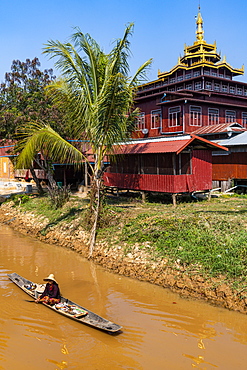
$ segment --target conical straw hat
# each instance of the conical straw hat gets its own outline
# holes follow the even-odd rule
[[[46,281],[51,280],[55,282],[56,284],[57,282],[55,278],[54,274],[50,274],[50,275],[42,280]]]

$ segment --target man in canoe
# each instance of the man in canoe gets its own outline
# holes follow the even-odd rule
[[[36,303],[43,302],[47,304],[52,305],[59,303],[61,298],[60,295],[60,290],[57,282],[55,279],[54,274],[50,274],[49,276],[43,279],[43,280],[47,282],[46,286],[44,291],[39,298],[35,300]]]

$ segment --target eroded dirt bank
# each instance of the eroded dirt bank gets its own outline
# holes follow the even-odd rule
[[[134,245],[131,252],[126,255],[122,247],[117,245],[113,248],[109,249],[105,242],[102,241],[97,243],[93,256],[93,260],[97,263],[117,273],[127,276],[159,285],[168,288],[184,296],[202,299],[206,300],[213,304],[244,313],[247,313],[247,299],[242,296],[241,292],[234,291],[227,283],[224,277],[206,279],[197,273],[193,274],[188,274],[181,266],[177,266],[177,269],[173,269],[167,265],[167,261],[163,260],[153,262],[150,254],[142,249],[137,245]],[[11,203],[3,203],[0,208],[0,222],[8,225],[25,235],[31,236],[50,244],[54,244],[72,249],[86,257],[88,254],[88,249],[87,245],[88,237],[87,233],[79,226],[75,222],[67,223],[59,227],[55,224],[49,224],[48,219],[29,213],[22,213],[16,208],[12,207]]]

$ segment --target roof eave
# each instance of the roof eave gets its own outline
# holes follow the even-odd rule
[[[177,151],[177,154],[181,153],[186,147],[196,140],[202,142],[208,146],[206,147],[209,147],[215,150],[217,149],[220,150],[228,151],[228,148],[225,147],[218,144],[212,142],[208,140],[193,134],[189,134],[191,135],[191,139],[182,147]]]

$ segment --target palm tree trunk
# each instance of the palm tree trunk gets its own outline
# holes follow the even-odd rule
[[[33,166],[31,166],[30,169],[30,171],[32,175],[34,181],[35,181],[38,191],[38,192],[41,196],[44,192],[44,191],[42,187],[38,178],[37,177]]]
[[[49,185],[48,185],[50,189],[55,189],[57,186],[56,181],[54,179],[52,171],[48,168],[47,171],[47,178],[49,182]]]
[[[56,188],[56,181],[54,180],[53,173],[51,169],[51,167],[47,160],[46,159],[44,155],[44,164],[38,159],[40,158],[35,158],[35,160],[40,168],[45,172],[49,183],[48,186],[48,187],[51,191],[52,189]]]
[[[97,177],[94,182],[93,189],[95,185],[95,192],[94,190],[91,196],[95,198],[90,201],[92,201],[93,213],[93,223],[90,236],[89,243],[89,253],[88,258],[91,258],[92,256],[95,244],[97,228],[99,218],[101,201],[100,193],[101,183],[101,178],[97,179]]]

